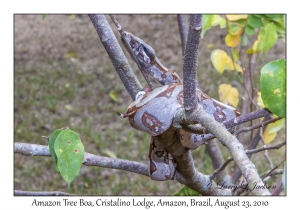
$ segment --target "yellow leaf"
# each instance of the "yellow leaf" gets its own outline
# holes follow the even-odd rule
[[[233,86],[230,90],[229,95],[228,94],[227,99],[229,103],[230,104],[235,107],[237,107],[239,100],[238,96],[239,96],[238,90],[234,87]]]
[[[268,144],[273,141],[277,134],[277,132],[274,132],[270,133],[270,126],[269,124],[266,128],[266,129],[263,134],[263,138],[264,138],[266,144]]]
[[[260,41],[258,40],[257,39],[254,43],[252,48],[255,53],[261,51],[262,49],[262,45]]]
[[[254,54],[254,52],[252,48],[251,49],[247,49],[246,52],[248,54]]]
[[[222,50],[216,49],[211,52],[211,60],[214,67],[221,75],[223,73],[227,65],[228,61],[228,56],[226,52]]]
[[[220,28],[225,28],[226,26],[226,19],[222,17],[221,16]]]
[[[239,99],[238,98],[239,94],[237,89],[228,84],[223,84],[219,86],[219,91],[220,101],[226,104],[229,104],[235,107],[237,107]]]
[[[214,26],[218,25],[222,20],[220,16],[221,15],[213,15],[213,18],[211,22],[211,25]]]
[[[262,100],[261,96],[261,92],[258,92],[257,95],[258,96],[257,99],[257,104],[260,108],[261,109],[265,107],[265,106]]]
[[[260,40],[256,40],[253,45],[251,49],[246,50],[246,53],[249,54],[255,54],[261,51],[263,46],[261,41]]]
[[[243,73],[244,72],[241,66],[235,62],[234,61],[234,65],[235,69],[233,70],[237,70],[235,71],[239,72]]]
[[[226,96],[226,95],[229,91],[231,89],[231,85],[227,84],[223,84],[219,86],[219,93],[220,101],[224,103],[227,103]]]
[[[243,29],[245,26],[246,21],[242,20],[238,20],[237,22],[233,22],[229,21],[228,22],[227,26],[228,32],[229,33],[232,35],[238,35],[242,34],[243,30]]]
[[[226,42],[227,46],[232,47],[237,47],[239,45],[240,41],[240,35],[234,35],[236,36],[229,34],[228,33],[225,39],[225,44]]]
[[[235,70],[243,73],[243,70],[240,65],[238,65],[235,61],[234,63],[230,57],[229,57],[225,51],[218,49],[214,50],[213,50],[211,54],[211,60],[215,69],[221,74],[225,71],[223,70]]]
[[[227,59],[227,65],[225,69],[228,70],[232,70],[230,71],[237,70],[235,71],[239,72],[243,73],[243,70],[241,66],[235,62],[233,62],[231,58],[228,56]]]
[[[228,55],[227,58],[227,66],[226,70],[234,70],[234,65],[232,60]]]
[[[242,19],[247,19],[248,17],[248,15],[226,15],[226,18],[231,21],[234,21]]]

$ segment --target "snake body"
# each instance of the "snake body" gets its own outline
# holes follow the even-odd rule
[[[164,67],[156,56],[154,49],[139,38],[128,32],[124,32],[136,57],[143,71],[152,77],[163,86],[157,88],[152,91],[143,89],[136,95],[136,100],[129,105],[126,114],[123,114],[122,117],[128,117],[131,125],[136,129],[149,133],[152,137],[149,152],[149,174],[152,179],[157,180],[166,180],[172,178],[176,170],[176,164],[171,156],[161,145],[156,139],[157,136],[165,132],[171,127],[176,110],[183,107],[183,86],[182,81],[177,73]],[[213,116],[216,121],[223,123],[241,115],[236,109],[220,102],[203,93],[198,88],[196,92],[199,103],[207,113]],[[205,142],[208,138],[212,138],[212,134],[192,134],[179,128],[179,132],[181,142],[184,146],[191,149],[195,149]]]

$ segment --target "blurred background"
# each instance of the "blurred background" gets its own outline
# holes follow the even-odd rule
[[[116,73],[88,15],[47,15],[43,21],[42,15],[14,15],[14,142],[20,142],[47,145],[47,141],[40,136],[48,136],[56,129],[67,126],[79,134],[86,151],[97,155],[126,159],[147,164],[150,136],[131,127],[127,119],[120,119],[115,112],[125,113],[128,106],[132,101]],[[151,180],[147,177],[124,171],[94,167],[88,167],[83,165],[79,175],[71,184],[71,193],[79,195],[172,195],[183,186],[175,181],[158,182]],[[157,56],[165,66],[175,71],[182,77],[182,52],[176,15],[115,15],[124,30],[131,32],[153,47]],[[14,154],[14,189],[32,191],[62,191],[67,192],[67,183],[57,174],[51,157],[31,157]],[[221,76],[214,68],[210,59],[210,53],[215,48],[229,51],[225,44],[226,29],[212,27],[201,40],[199,50],[198,75],[202,91],[219,100],[218,90],[219,84],[226,83],[235,86],[238,90],[242,90],[238,74],[226,71]],[[254,81],[255,85],[259,90],[259,71],[263,65],[273,60],[283,58],[285,54],[285,44],[280,39],[267,54],[258,56]],[[196,169],[205,174],[211,174],[213,170],[210,159],[205,152],[205,147],[201,147],[193,152]],[[269,169],[269,162],[261,154],[251,157],[260,174]],[[285,148],[278,151],[270,151],[269,155],[275,165],[281,162],[285,155]],[[126,52],[127,59],[144,87],[146,83]],[[106,17],[120,42],[119,34],[107,15]],[[285,130],[281,130],[277,137],[279,142],[285,138]],[[227,149],[220,145],[224,152],[224,159],[229,156]],[[254,43],[250,38],[249,43]]]

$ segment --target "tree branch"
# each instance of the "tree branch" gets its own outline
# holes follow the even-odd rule
[[[272,193],[272,196],[278,196],[280,193],[283,185],[281,180],[280,179],[280,183]]]
[[[233,159],[232,157],[228,157],[228,158],[218,169],[217,168],[211,176],[210,174],[210,178],[211,180],[215,178],[219,173],[223,171],[226,167]]]
[[[276,166],[272,169],[260,175],[261,179],[264,180],[269,176],[273,176],[278,174],[282,174],[283,172],[283,170],[282,169],[278,170],[274,170],[280,166],[278,165],[281,165],[284,161],[281,162],[281,163]],[[234,191],[234,196],[242,194],[245,190],[246,192],[246,188],[240,188],[242,189],[238,189],[235,193]]]
[[[273,176],[281,174],[283,174],[284,170],[282,169],[278,169],[276,170],[272,170],[274,171],[269,170],[265,172],[260,175],[261,178],[265,179],[269,176]]]
[[[132,70],[115,36],[104,15],[89,15],[90,18],[98,34],[100,39],[108,54],[112,63],[120,78],[126,89],[130,95],[134,101],[136,95],[142,88],[141,84],[140,84]]]
[[[276,145],[267,147],[265,144],[263,147],[257,149],[247,150],[246,151],[247,154],[251,154],[256,153],[262,151],[275,149],[279,149],[281,147],[286,144],[286,141],[284,141]]]
[[[192,124],[195,123],[199,123],[205,127],[213,134],[218,138],[220,142],[226,146],[229,150],[235,162],[241,170],[243,174],[249,185],[253,190],[252,192],[256,195],[271,195],[268,189],[262,189],[254,188],[254,183],[258,186],[263,186],[263,183],[258,174],[255,165],[250,161],[245,152],[243,145],[239,142],[237,138],[229,133],[226,129],[224,125],[215,121],[213,117],[204,111],[204,109],[199,105],[198,108],[192,112],[185,113],[182,109],[178,109],[177,114],[176,112],[175,117],[178,117],[184,121]],[[177,119],[176,121],[181,121]]]
[[[249,146],[247,148],[248,150],[253,149],[255,149],[257,146],[259,142],[261,137],[260,133],[261,131],[259,130],[258,130],[254,138],[251,142]],[[232,176],[232,182],[234,183],[238,182],[237,181],[240,177],[242,175],[240,169],[238,168],[236,168]],[[267,113],[263,120],[263,124],[264,123],[271,119],[271,113],[268,114]],[[267,127],[260,128],[262,129],[262,130],[263,133],[266,128]],[[251,154],[246,155],[250,158],[251,158]]]
[[[62,192],[54,191],[55,192],[41,191],[40,192],[26,191],[14,190],[14,195],[17,196],[73,196],[73,194],[70,194]]]
[[[190,125],[183,119],[179,116],[178,116],[174,118],[173,122],[173,126],[179,128],[181,128],[186,131],[195,134],[206,134],[206,137],[199,140],[198,145],[202,145],[211,140],[215,138],[215,136],[208,131],[205,127],[201,126],[198,124],[194,125]],[[223,123],[227,130],[237,125],[253,120],[270,115],[270,113],[265,107],[264,109],[258,110],[243,116],[237,117],[229,121]]]
[[[170,129],[157,137],[157,139],[163,146],[173,157],[177,165],[175,174],[174,179],[183,184],[198,192],[203,195],[231,195],[230,190],[225,190],[219,189],[215,182],[211,181],[208,176],[196,171],[192,155],[191,150],[184,147],[181,143],[179,139],[179,135],[177,134],[176,129],[170,128]]]
[[[106,168],[119,169],[139,174],[146,176],[148,176],[148,169],[147,165],[143,164],[133,161],[126,160],[115,158],[111,158],[107,157],[99,156],[89,153],[85,153],[84,155],[83,164],[87,166],[93,166],[102,167]],[[48,146],[39,145],[35,144],[19,143],[15,143],[14,146],[14,152],[17,153],[25,155],[34,156],[51,156],[49,151]]]
[[[215,171],[219,169],[222,165],[224,161],[223,156],[220,149],[218,144],[216,140],[208,142],[209,143],[205,145],[208,153],[211,158],[213,165],[213,167]],[[232,184],[231,179],[227,171],[224,166],[224,169],[221,170],[213,177],[210,176],[211,181],[214,177],[216,177],[216,181],[217,183],[221,182],[221,181],[226,183],[229,185],[233,185],[233,182]]]
[[[182,50],[182,54],[184,57],[184,53],[187,39],[188,30],[186,29],[188,29],[187,24],[187,20],[186,15],[182,15],[178,14],[177,17],[179,29],[181,40]]]
[[[184,107],[186,111],[193,110],[197,108],[198,104],[196,90],[196,71],[198,63],[198,53],[197,53],[200,41],[200,36],[202,29],[202,15],[190,15],[190,20],[188,36],[184,55],[183,68],[183,83],[184,103]]]
[[[252,154],[257,153],[263,151],[269,150],[278,149],[287,143],[286,142],[285,140],[284,142],[282,142],[276,145],[267,147],[264,145],[263,147],[256,149],[250,150],[246,150],[246,154]],[[212,179],[219,173],[225,169],[225,168],[233,159],[232,157],[228,157],[228,159],[216,170],[214,172],[211,176],[210,174],[210,179]]]
[[[224,124],[226,128],[230,128],[243,123],[254,120],[259,118],[268,116],[271,112],[268,109],[264,108],[262,109],[261,109],[239,117],[237,117],[229,121],[224,123]]]
[[[257,129],[265,126],[266,125],[273,123],[278,120],[283,119],[280,117],[276,117],[278,118],[274,118],[258,124],[250,127],[246,128],[245,127],[235,132],[235,135],[239,134],[243,132],[252,131],[255,129]]]
[[[142,175],[148,176],[148,169],[147,165],[132,161],[119,159],[115,158],[111,158],[94,155],[89,153],[85,153],[83,161],[83,164],[87,166],[93,166],[124,170]],[[231,195],[231,192],[228,190],[220,190],[215,183],[210,181],[208,175],[204,175],[196,171],[193,165],[192,169],[194,170],[193,180],[184,176],[179,173],[176,173],[176,178],[174,179],[181,183],[186,185],[204,195]],[[51,156],[49,151],[48,146],[34,144],[22,143],[14,143],[14,152],[25,155],[34,156]],[[179,155],[185,159],[181,161],[184,163],[186,159],[192,158],[190,149],[189,151],[181,145],[180,141],[176,141],[180,144],[179,150],[185,151]],[[178,146],[176,149],[178,150]]]

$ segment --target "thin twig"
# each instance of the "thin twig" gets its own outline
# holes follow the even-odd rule
[[[228,157],[228,158],[218,169],[217,168],[211,176],[210,174],[210,180],[214,179],[217,174],[218,174],[226,168],[226,166],[234,159],[232,157]]]
[[[260,130],[258,130],[254,138],[250,143],[247,148],[248,150],[256,148],[260,140]],[[236,167],[233,173],[232,178],[232,182],[235,183],[236,183],[241,176],[242,174],[239,168],[237,167]],[[272,118],[272,114],[269,112],[270,113],[266,113],[265,117],[264,115],[263,124]],[[267,128],[265,127],[263,127],[259,129],[262,129],[263,131]],[[251,155],[253,154],[247,154],[248,157],[251,158]]]
[[[263,177],[261,178],[264,179],[268,176],[276,169],[283,163],[286,161],[284,160],[281,162],[273,168]]]
[[[205,143],[206,151],[211,159],[214,170],[217,170],[223,164],[224,160],[222,153],[218,144],[218,142],[216,139],[212,141],[209,141],[206,145]],[[216,174],[216,181],[217,183],[221,182],[225,182],[228,185],[233,185],[233,184],[227,170],[225,169]],[[211,177],[210,179],[212,180]]]
[[[270,170],[267,171],[261,174],[261,175],[259,176],[263,178],[264,176],[264,180],[269,176],[273,176],[281,174],[283,174],[284,170],[282,169],[276,169],[278,170],[273,170],[270,174]]]
[[[187,24],[187,20],[186,15],[178,14],[177,17],[179,29],[181,40],[182,50],[182,54],[184,57],[184,53],[187,39],[188,29]]]
[[[268,154],[268,151],[266,150],[264,155],[265,157],[268,161],[270,165],[270,168],[273,168],[273,166],[274,168],[273,163],[271,159]]]
[[[255,149],[247,150],[246,151],[247,154],[252,154],[267,150],[279,149],[281,147],[286,144],[286,141],[284,141],[276,145],[267,147],[265,144],[263,147]]]
[[[43,191],[28,191],[14,190],[14,195],[17,196],[73,196],[73,194],[70,194],[62,192],[54,191],[55,192]]]
[[[247,150],[245,151],[247,155],[248,154],[252,154],[257,153],[263,151],[271,150],[276,149],[278,149],[287,143],[286,142],[285,140],[284,142],[282,142],[276,145],[267,147],[265,145],[262,147],[257,149]],[[215,176],[223,170],[225,169],[225,168],[233,159],[232,157],[228,157],[228,158],[218,169],[217,168],[211,176],[210,174],[210,179],[212,180]]]
[[[284,160],[272,169],[267,172],[265,172],[259,176],[262,178],[260,179],[264,180],[269,176],[273,176],[278,174],[282,174],[283,172],[283,170],[275,170],[286,160]],[[243,188],[238,190],[234,193],[234,197],[235,196],[242,194],[246,189],[247,188]]]
[[[273,164],[272,161],[268,155],[268,153],[266,150],[264,155],[268,162],[269,162],[270,166],[270,168],[273,168]],[[260,135],[261,139],[263,142],[264,146],[266,146],[267,145],[265,140],[264,139],[262,129],[260,129]]]
[[[255,129],[259,129],[257,128],[264,127],[266,125],[270,124],[278,120],[283,119],[280,117],[276,117],[278,118],[272,118],[272,119],[265,122],[263,122],[259,124],[246,128],[245,127],[235,132],[235,135],[245,132],[254,130]]]

